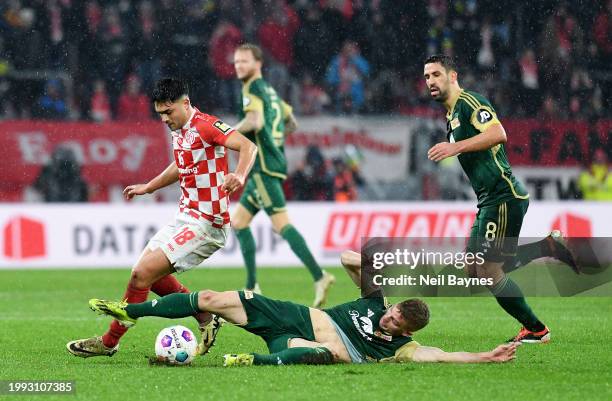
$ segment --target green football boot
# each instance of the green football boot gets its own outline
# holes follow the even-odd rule
[[[128,328],[136,324],[137,320],[130,317],[126,312],[125,307],[129,304],[125,301],[111,301],[96,299],[89,299],[89,305],[90,309],[95,312],[102,315],[102,314],[107,315],[113,318],[119,322],[124,326]]]

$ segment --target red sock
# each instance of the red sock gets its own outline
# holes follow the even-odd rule
[[[115,320],[113,320],[108,330],[102,337],[103,344],[107,347],[111,348],[116,346],[119,342],[120,338],[125,334],[128,329]],[[140,303],[146,301],[150,288],[138,289],[129,285],[124,295],[123,299],[127,300],[128,303]]]
[[[174,293],[189,293],[190,291],[179,282],[174,275],[169,274],[161,278],[157,281],[151,286],[151,291],[160,296],[163,296]]]
[[[181,284],[174,275],[168,275],[163,277],[157,281],[152,285],[151,289],[156,295],[163,296],[174,293],[190,293],[189,289]],[[211,314],[208,312],[200,312],[192,316],[197,320],[200,325],[204,325],[208,323],[211,318]]]

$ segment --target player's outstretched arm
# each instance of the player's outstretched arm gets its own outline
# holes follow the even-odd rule
[[[428,158],[434,162],[438,162],[461,153],[475,152],[489,149],[499,144],[507,142],[506,132],[501,124],[497,123],[490,126],[483,132],[467,139],[453,143],[446,142],[442,142],[435,145],[428,151]]]
[[[171,162],[169,166],[161,173],[146,184],[136,184],[127,186],[124,190],[123,193],[126,199],[132,199],[134,196],[152,193],[159,189],[167,186],[177,181],[179,176],[178,168],[175,162]]]
[[[294,133],[297,129],[298,126],[297,121],[293,114],[289,114],[286,118],[284,122],[285,126],[285,130],[284,131],[285,135],[288,135]]]
[[[459,363],[485,363],[496,362],[498,363],[512,361],[515,357],[516,349],[522,343],[514,342],[500,345],[491,351],[475,353],[467,352],[446,352],[438,348],[419,345],[414,351],[410,359],[412,362],[436,362]]]
[[[257,152],[257,146],[239,132],[236,131],[228,137],[225,143],[225,147],[239,152],[239,159],[235,171],[226,175],[224,178],[224,182],[221,188],[228,194],[230,194],[241,188],[244,184],[245,180],[253,165]]]
[[[245,133],[254,131],[256,132],[262,129],[264,125],[264,120],[263,111],[255,110],[250,110],[246,112],[246,113],[244,118],[234,126],[234,129]]]
[[[359,253],[349,250],[347,250],[341,253],[341,262],[347,273],[352,280],[358,288],[361,288],[361,256]]]

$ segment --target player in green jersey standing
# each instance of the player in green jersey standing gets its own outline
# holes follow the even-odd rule
[[[263,61],[261,49],[253,44],[243,44],[236,49],[234,57],[235,68],[237,76],[242,82],[242,108],[239,114],[241,120],[234,128],[242,133],[258,146],[258,153],[255,163],[246,183],[239,203],[231,218],[232,224],[239,242],[247,270],[246,289],[261,293],[256,277],[255,241],[249,226],[255,214],[263,209],[270,218],[274,230],[288,242],[292,250],[309,270],[315,282],[315,296],[313,307],[318,308],[325,303],[329,289],[335,280],[334,276],[322,270],[311,253],[303,237],[290,222],[286,207],[286,203],[282,184],[287,175],[284,142],[285,134],[293,132],[298,126],[292,112],[292,108],[279,97],[274,89],[263,79],[261,70]]]
[[[540,257],[553,257],[569,265],[575,272],[579,272],[572,255],[564,245],[561,233],[557,231],[538,242],[518,246],[518,239],[523,220],[529,204],[528,193],[521,183],[513,176],[505,151],[504,145],[507,141],[506,133],[489,101],[479,94],[462,89],[459,85],[454,61],[449,56],[435,55],[426,59],[424,67],[424,78],[434,100],[444,105],[447,111],[447,142],[437,143],[428,152],[428,158],[437,162],[456,155],[478,198],[478,210],[467,247],[470,252],[484,252],[485,264],[468,266],[469,277],[492,278],[494,283],[489,288],[502,308],[523,325],[518,334],[510,340],[528,343],[543,343],[550,341],[550,331],[536,316],[527,303],[519,286],[505,274]]]

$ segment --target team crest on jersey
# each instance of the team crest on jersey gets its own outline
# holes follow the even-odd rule
[[[222,121],[220,120],[218,120],[212,125],[216,128],[220,130],[223,134],[227,134],[227,132],[231,130],[231,127]]]
[[[193,128],[189,128],[185,133],[183,137],[183,142],[188,144],[189,145],[193,145],[196,139],[196,135],[197,135],[194,129]]]
[[[244,96],[243,99],[243,107],[247,107],[251,103],[251,99],[247,96]]]

